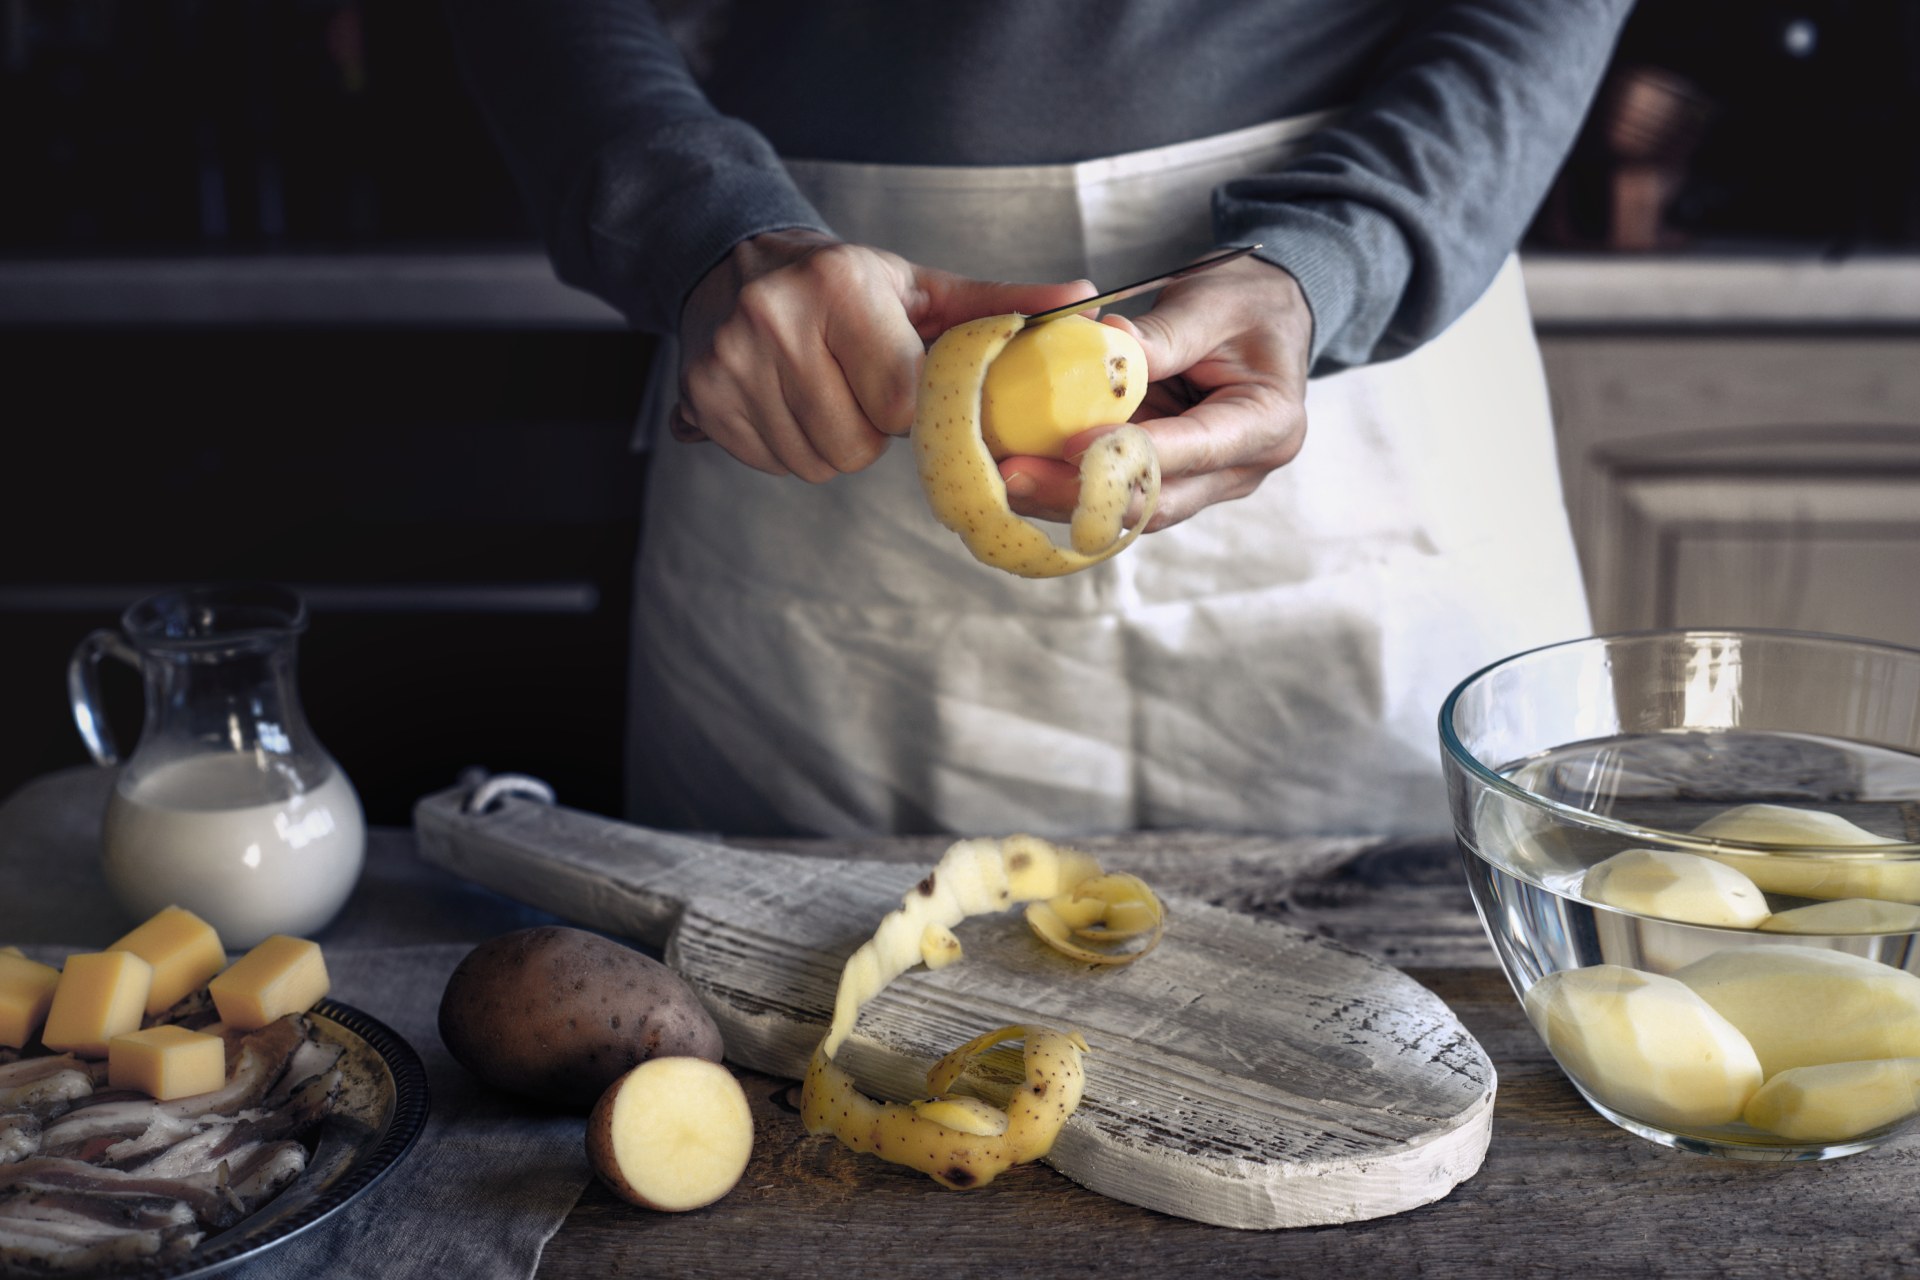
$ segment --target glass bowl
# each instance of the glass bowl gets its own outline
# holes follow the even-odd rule
[[[1475,905],[1500,962],[1547,1049],[1596,1111],[1623,1128],[1674,1148],[1754,1160],[1821,1159],[1865,1150],[1895,1134],[1920,1113],[1920,686],[1920,651],[1863,640],[1779,631],[1689,630],[1599,636],[1528,651],[1480,670],[1454,689],[1440,715],[1442,754],[1456,834]]]

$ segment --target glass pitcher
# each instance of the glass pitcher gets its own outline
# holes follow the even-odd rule
[[[69,696],[79,732],[97,763],[115,765],[120,759],[100,705],[98,662],[107,655],[138,668],[145,682],[145,716],[139,740],[116,780],[103,827],[103,856],[108,885],[124,909],[140,920],[169,905],[180,905],[212,923],[229,949],[244,949],[277,932],[309,937],[335,917],[358,881],[364,857],[365,821],[355,789],[307,726],[296,688],[296,643],[308,622],[304,602],[295,592],[274,585],[169,590],[134,604],[122,617],[121,630],[97,630],[80,643],[68,667]]]

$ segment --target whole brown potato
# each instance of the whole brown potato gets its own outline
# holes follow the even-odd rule
[[[576,929],[548,926],[517,931],[486,941],[469,954],[451,974],[439,1008],[439,1034],[456,1060],[488,1084],[562,1109],[588,1111],[615,1080],[643,1061],[662,1056],[690,1056],[717,1062],[723,1058],[722,1035],[696,995],[675,972],[644,954],[599,935]]]

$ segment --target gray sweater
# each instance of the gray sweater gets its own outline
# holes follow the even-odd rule
[[[648,0],[446,0],[462,61],[562,278],[607,299],[645,331],[671,333],[688,290],[738,241],[784,227],[831,231],[789,181],[777,158],[962,165],[1068,163],[1187,140],[1330,107],[1349,107],[1279,172],[1226,183],[1214,193],[1213,222],[1220,244],[1263,242],[1262,256],[1297,276],[1314,315],[1315,374],[1403,355],[1443,329],[1481,293],[1524,230],[1578,129],[1632,0],[787,0],[662,0],[707,22],[673,27]]]

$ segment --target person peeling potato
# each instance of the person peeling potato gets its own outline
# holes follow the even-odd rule
[[[1578,131],[1630,0],[1117,0],[1102,4],[492,0],[447,9],[457,49],[562,278],[607,300],[659,343],[643,418],[650,459],[634,610],[627,817],[657,826],[768,835],[1190,827],[1440,836],[1450,831],[1431,728],[1438,706],[1461,676],[1498,657],[1590,629],[1560,488],[1544,384],[1513,250]],[[1028,317],[1241,245],[1260,251],[1058,332],[1138,344],[1123,370],[1102,354],[1063,362],[1127,384],[1109,408],[1044,448],[1002,418],[991,360],[977,394],[998,443],[922,458],[921,425],[952,415],[921,398],[932,345],[989,317]],[[966,486],[930,518],[918,464]],[[1028,380],[1015,419],[1055,400]]]

